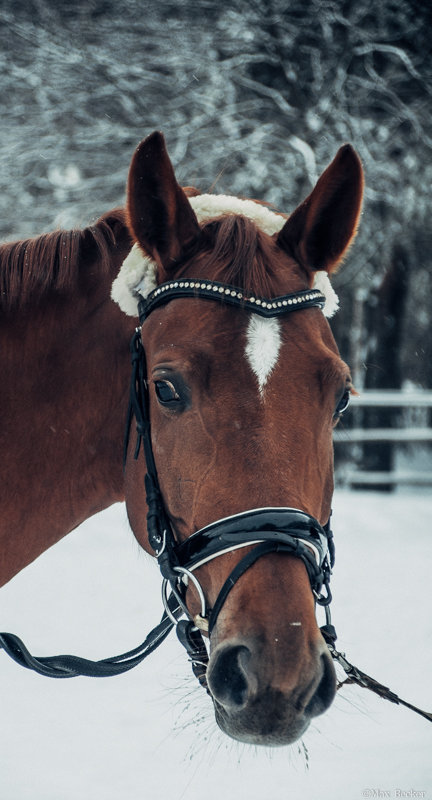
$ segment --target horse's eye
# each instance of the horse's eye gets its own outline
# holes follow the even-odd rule
[[[342,396],[339,401],[335,411],[335,418],[339,418],[347,408],[349,404],[351,392],[350,388],[346,388]]]
[[[180,397],[174,385],[170,381],[166,380],[156,380],[155,383],[155,389],[157,397],[160,403],[165,405],[174,404],[180,402]]]

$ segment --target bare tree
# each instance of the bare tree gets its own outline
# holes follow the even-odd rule
[[[430,203],[432,135],[430,117],[432,63],[430,30],[431,16],[428,4],[414,0],[384,0],[373,5],[362,0],[235,0],[227,5],[208,0],[161,0],[157,3],[127,0],[120,5],[109,0],[15,0],[13,6],[5,0],[0,5],[0,65],[2,85],[0,200],[2,237],[21,237],[56,225],[80,224],[122,201],[129,160],[138,140],[155,128],[164,130],[179,176],[185,183],[265,199],[287,212],[309,192],[316,177],[342,143],[350,140],[361,154],[367,176],[366,201],[358,240],[336,282],[342,301],[342,311],[333,324],[344,357],[354,364],[358,388],[388,368],[370,334],[370,307],[387,271],[393,269],[394,254],[402,247],[409,276],[402,338],[396,356],[402,374],[424,387],[432,383],[432,344],[429,303],[432,288]]]

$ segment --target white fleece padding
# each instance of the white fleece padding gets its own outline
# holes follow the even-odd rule
[[[332,318],[339,308],[339,299],[329,279],[328,274],[325,270],[320,270],[315,273],[313,288],[317,289],[325,296],[326,300],[323,310],[324,315],[328,318]]]
[[[131,316],[138,316],[137,306],[139,296],[147,297],[150,292],[156,287],[156,264],[152,258],[144,255],[138,244],[134,244],[128,255],[124,261],[117,277],[112,284],[111,295],[112,299],[118,304],[123,312]]]
[[[145,255],[137,243],[135,244],[123,263],[117,278],[113,282],[111,295],[113,300],[119,305],[123,312],[131,316],[137,316],[137,308],[138,296],[145,297],[156,287],[156,265],[152,258]],[[199,222],[205,222],[211,219],[227,214],[240,214],[249,218],[262,230],[269,235],[279,232],[285,223],[286,218],[251,200],[244,200],[233,196],[204,194],[188,198]],[[318,271],[315,276],[314,287],[320,290],[326,297],[326,302],[323,311],[326,317],[332,317],[338,307],[338,299],[331,285],[326,271]]]

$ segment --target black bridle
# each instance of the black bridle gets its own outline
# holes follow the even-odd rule
[[[382,698],[404,706],[432,722],[432,713],[423,710],[406,701],[348,661],[344,653],[337,650],[335,644],[337,637],[331,618],[329,605],[332,599],[329,583],[335,556],[334,542],[329,520],[324,526],[301,510],[289,508],[269,508],[255,509],[216,521],[195,533],[182,543],[177,543],[162,498],[152,449],[146,363],[140,328],[137,328],[131,342],[132,372],[129,411],[125,438],[124,457],[126,462],[132,418],[136,419],[137,441],[134,456],[137,460],[142,443],[147,467],[145,481],[148,510],[147,519],[148,537],[163,576],[163,597],[165,612],[161,626],[167,618],[176,627],[178,638],[187,650],[195,676],[208,691],[206,676],[208,653],[201,631],[210,635],[229,593],[243,574],[260,558],[269,553],[288,553],[301,559],[305,566],[316,602],[325,607],[326,623],[320,629],[332,657],[343,669],[347,677],[338,687],[351,683],[367,688]],[[325,298],[317,289],[270,299],[251,297],[235,287],[214,282],[181,280],[163,284],[139,301],[138,309],[141,326],[154,309],[174,299],[189,297],[219,301],[267,317],[278,316],[297,310],[314,307],[324,308]],[[252,547],[231,572],[222,587],[212,609],[207,610],[204,592],[193,574],[195,570],[217,557],[243,547]],[[196,586],[201,603],[201,612],[192,619],[185,598],[188,580]],[[152,640],[154,630],[145,641]],[[168,598],[166,588],[172,589]]]
[[[145,353],[141,339],[141,329],[137,328],[131,344],[131,353],[133,366],[130,399],[130,407],[125,444],[125,460],[127,455],[132,417],[136,418],[137,440],[134,456],[137,460],[142,443],[147,469],[145,480],[148,510],[147,519],[148,539],[156,557],[164,580],[163,589],[164,604],[168,604],[166,590],[168,586],[178,603],[179,615],[167,612],[189,654],[195,674],[205,684],[205,671],[208,657],[201,631],[210,635],[229,593],[243,574],[261,557],[270,553],[287,553],[300,559],[305,566],[316,602],[326,608],[326,623],[321,630],[327,641],[335,643],[336,633],[331,623],[329,607],[331,596],[329,585],[334,558],[334,544],[329,522],[324,526],[304,511],[290,508],[271,508],[253,509],[215,522],[195,533],[183,543],[177,542],[165,509],[152,448]],[[141,325],[154,309],[175,299],[190,297],[225,303],[267,318],[289,314],[297,310],[325,306],[325,297],[320,291],[313,289],[269,299],[246,296],[243,291],[233,286],[211,281],[178,280],[162,284],[138,303]],[[205,595],[193,571],[218,556],[243,548],[252,547],[231,572],[221,589],[212,609],[207,609]],[[191,618],[185,599],[187,585],[192,582],[197,590],[201,604],[201,613]],[[184,614],[187,620],[178,620]]]
[[[180,640],[188,652],[194,673],[203,686],[207,688],[206,675],[208,655],[201,631],[211,634],[226,598],[241,576],[260,558],[269,553],[287,553],[301,559],[306,568],[312,590],[317,603],[325,608],[326,624],[320,628],[332,656],[348,675],[344,683],[355,683],[396,704],[401,704],[430,721],[432,714],[404,701],[388,688],[351,664],[344,654],[335,649],[336,633],[331,621],[329,606],[332,599],[329,584],[334,558],[334,544],[329,522],[324,526],[303,511],[290,508],[271,508],[253,509],[215,522],[195,533],[182,543],[177,543],[165,510],[152,449],[145,355],[141,340],[141,329],[136,329],[131,344],[132,373],[124,452],[125,461],[127,456],[132,420],[136,419],[137,441],[134,457],[138,459],[141,443],[144,450],[147,470],[145,481],[148,508],[147,521],[148,537],[163,576],[163,599],[165,610],[160,622],[137,648],[111,658],[95,661],[71,655],[34,657],[16,634],[0,633],[0,647],[19,664],[47,677],[66,678],[78,676],[109,677],[126,672],[138,665],[160,645],[175,625]],[[315,289],[270,299],[251,297],[235,287],[209,281],[193,281],[181,280],[163,284],[139,302],[139,313],[141,325],[154,308],[177,298],[195,297],[223,302],[266,317],[277,316],[301,309],[324,306],[325,296]],[[216,557],[244,547],[251,548],[235,567],[223,585],[212,609],[207,609],[204,593],[193,571]],[[188,580],[195,584],[201,603],[201,612],[192,619],[185,600]]]
[[[271,552],[283,552],[299,557],[305,565],[317,602],[325,606],[327,623],[322,629],[329,641],[335,641],[336,635],[330,620],[328,605],[331,599],[329,580],[334,558],[333,542],[329,524],[323,527],[312,517],[300,510],[285,508],[255,509],[214,523],[195,533],[183,544],[177,544],[163,501],[152,448],[145,355],[141,340],[141,329],[136,329],[131,342],[132,371],[124,450],[124,458],[126,462],[132,420],[136,420],[137,441],[134,454],[137,460],[142,443],[146,465],[145,487],[148,508],[147,519],[148,540],[159,565],[163,579],[163,599],[165,610],[160,623],[153,629],[140,646],[126,653],[96,662],[71,655],[34,657],[16,634],[0,633],[0,645],[16,662],[45,676],[63,678],[79,676],[106,677],[123,673],[133,668],[157,648],[175,625],[179,639],[186,646],[196,676],[204,683],[208,655],[201,631],[211,632],[228,593],[243,574],[262,556]],[[178,298],[197,298],[220,302],[267,317],[279,316],[301,309],[325,306],[325,295],[314,289],[269,299],[246,295],[241,289],[217,282],[180,280],[161,285],[139,302],[139,314],[141,325],[154,308]],[[208,612],[203,592],[194,574],[199,565],[220,555],[246,546],[253,547],[239,562],[223,586],[212,610]],[[186,605],[187,580],[193,582],[201,599],[201,614],[192,621]],[[167,586],[172,591],[167,598]],[[323,585],[327,593],[321,592]]]

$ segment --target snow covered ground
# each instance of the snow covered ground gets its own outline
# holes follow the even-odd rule
[[[142,666],[125,675],[103,680],[80,678],[54,681],[28,672],[0,653],[0,800],[123,800],[127,798],[213,800],[243,797],[253,800],[352,800],[364,797],[432,797],[432,724],[355,686],[341,689],[331,710],[312,724],[303,741],[289,748],[274,751],[245,747],[226,738],[216,729],[209,700],[193,678],[183,650],[173,634]],[[432,497],[425,493],[388,495],[340,492],[334,498],[334,527],[338,557],[333,582],[333,618],[339,634],[339,645],[351,661],[413,703],[432,711],[432,616],[430,610],[432,551]],[[18,633],[37,656],[69,651],[92,658],[103,658],[136,646],[160,617],[159,576],[151,560],[140,552],[127,525],[124,507],[116,506],[92,519],[33,563],[1,591],[0,629]]]

